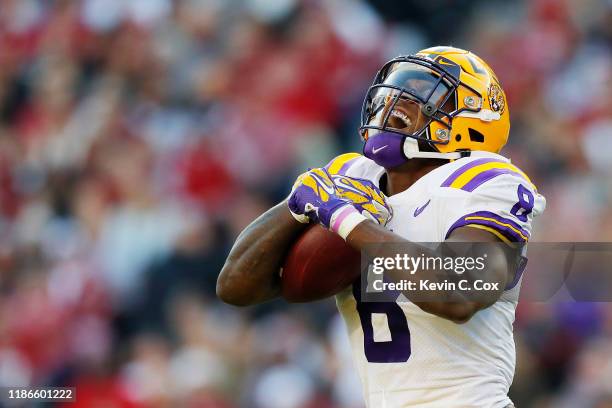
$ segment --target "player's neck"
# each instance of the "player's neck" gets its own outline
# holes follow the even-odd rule
[[[400,166],[386,170],[387,178],[385,189],[388,196],[394,195],[406,190],[422,177],[436,168],[448,163],[448,160],[432,159],[412,159]]]

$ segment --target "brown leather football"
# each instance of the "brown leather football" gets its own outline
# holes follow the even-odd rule
[[[287,256],[281,274],[282,295],[288,302],[308,302],[323,299],[334,295],[351,285],[360,275],[360,253],[348,245],[341,237],[319,225],[312,225],[295,241]]]

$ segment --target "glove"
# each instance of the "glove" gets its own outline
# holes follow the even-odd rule
[[[325,226],[329,227],[330,216],[332,211],[349,203],[345,200],[339,199],[336,194],[336,189],[327,170],[319,168],[315,168],[308,171],[299,176],[293,186],[288,200],[288,204],[291,212],[295,219],[302,223],[315,222],[319,222]]]
[[[345,239],[355,226],[368,219],[363,215],[347,200],[338,196],[336,188],[329,173],[324,168],[316,168],[300,175],[294,184],[292,191],[288,199],[288,205],[291,213],[296,220],[303,223],[316,222],[337,233]]]
[[[380,225],[385,226],[392,217],[392,209],[387,203],[385,195],[369,180],[339,175],[332,175],[332,180],[337,192],[337,196],[342,199],[348,200],[360,213],[376,222]]]

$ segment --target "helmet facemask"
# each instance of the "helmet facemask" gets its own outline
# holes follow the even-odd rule
[[[373,84],[368,90],[362,109],[360,133],[365,142],[364,154],[382,166],[388,168],[395,167],[412,158],[430,158],[451,159],[460,157],[460,152],[440,153],[435,145],[448,143],[451,132],[452,118],[457,112],[457,89],[461,84],[459,80],[459,72],[451,72],[456,66],[448,66],[448,70],[430,60],[415,56],[397,58],[387,63],[378,73]],[[432,139],[429,126],[434,122],[438,124],[436,134],[436,140]]]

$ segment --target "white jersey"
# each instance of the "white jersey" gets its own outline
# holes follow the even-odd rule
[[[520,285],[520,279],[505,290],[500,301],[474,315],[467,323],[457,324],[424,311],[411,302],[393,303],[359,302],[360,290],[358,284],[336,295],[337,306],[347,325],[355,363],[362,381],[366,403],[369,408],[430,407],[485,407],[502,408],[512,403],[507,394],[513,378],[515,366],[515,347],[513,337],[513,324]],[[459,159],[431,171],[406,190],[387,198],[393,210],[393,217],[386,227],[406,239],[415,242],[443,242],[456,227],[467,226],[489,230],[504,241],[524,242],[529,239],[533,219],[545,209],[545,201],[524,173],[502,156],[485,152],[473,152],[471,156]],[[334,159],[327,167],[331,172],[369,180],[378,185],[384,169],[362,155],[348,154]]]

